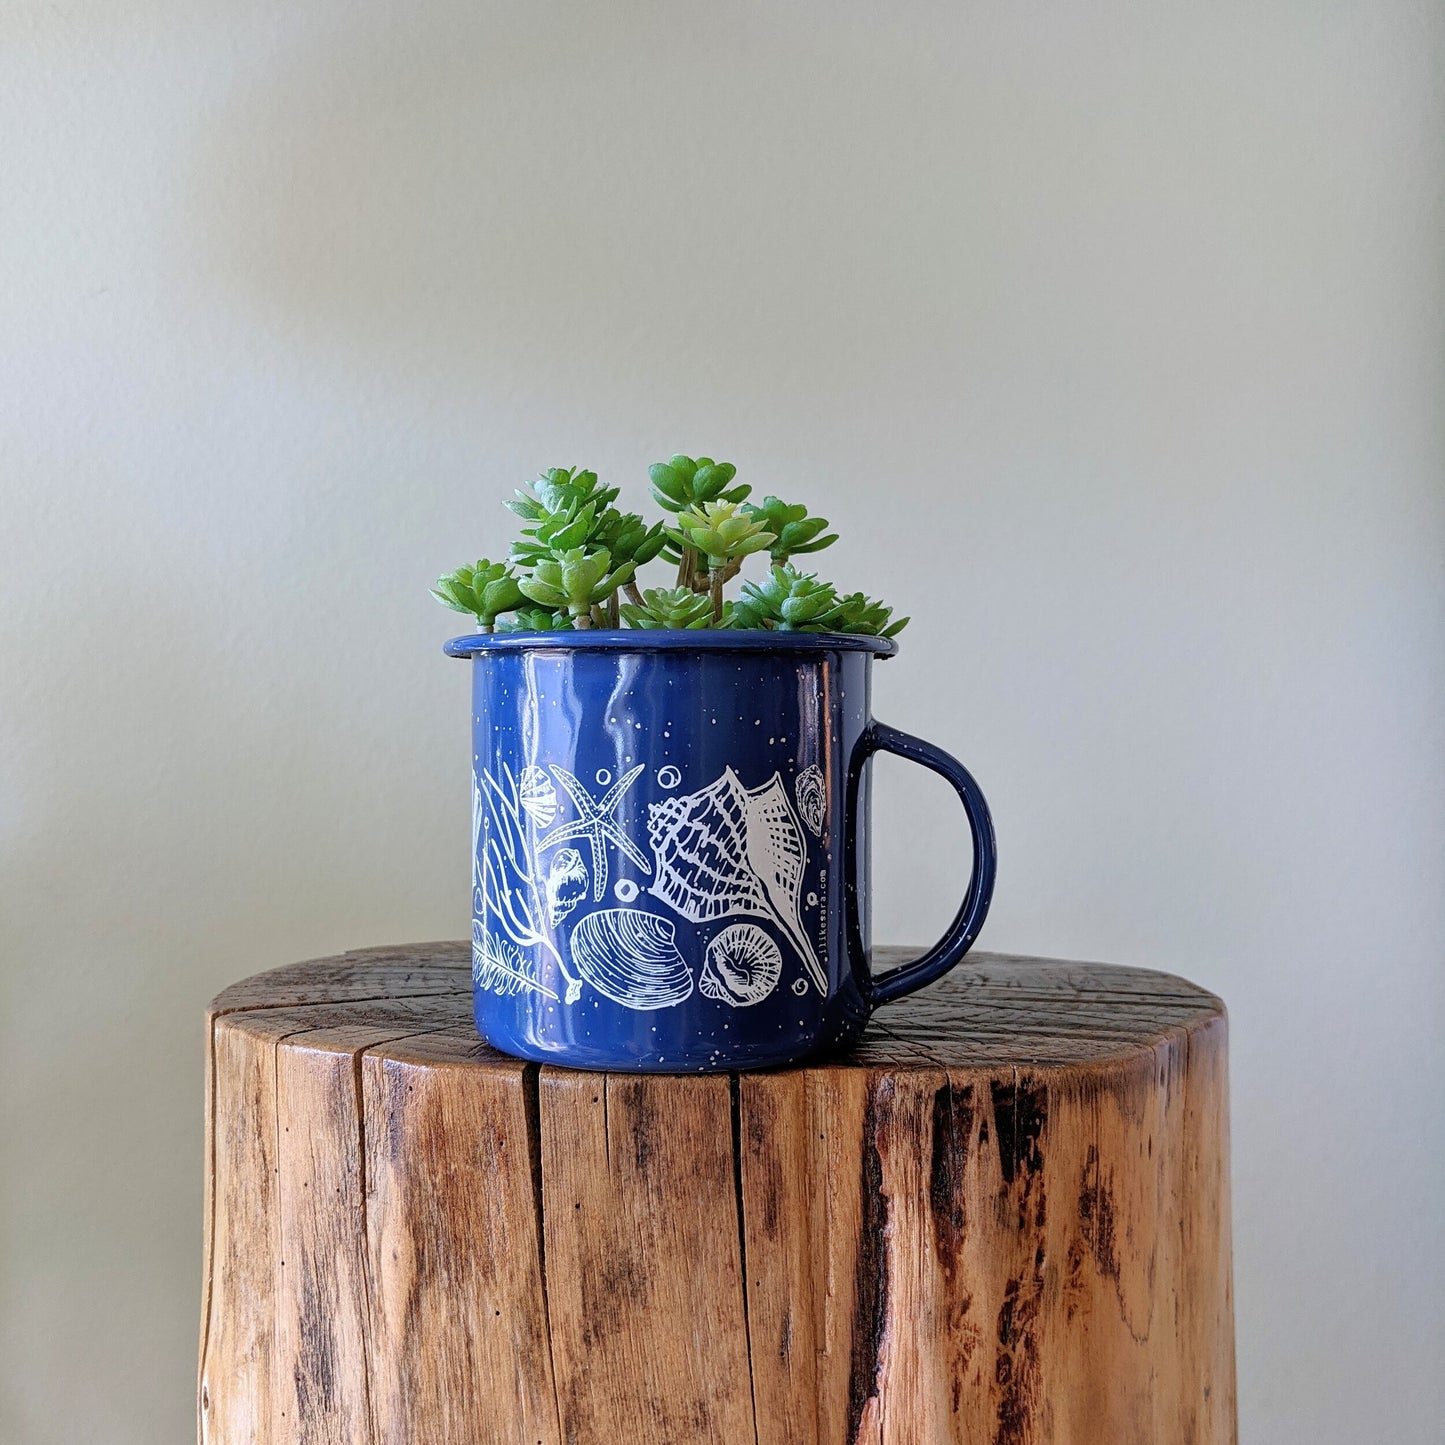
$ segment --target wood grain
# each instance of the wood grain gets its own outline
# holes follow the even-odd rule
[[[471,1027],[467,945],[449,943],[373,950],[270,971],[225,990],[208,1017],[205,1269],[198,1396],[200,1438],[208,1444],[344,1441],[367,1445],[737,1442],[741,1445],[1037,1445],[1232,1445],[1236,1438],[1229,1219],[1227,1025],[1220,1001],[1186,981],[1146,970],[978,954],[940,985],[881,1011],[853,1054],[825,1065],[739,1076],[675,1077],[588,1074],[525,1065],[488,1049]],[[907,955],[880,949],[880,967]]]

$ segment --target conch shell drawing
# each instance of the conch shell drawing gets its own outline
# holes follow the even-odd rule
[[[800,903],[807,850],[803,831],[784,784],[778,774],[756,790],[747,790],[730,767],[706,789],[649,806],[649,839],[656,862],[656,878],[649,891],[695,924],[740,914],[774,922],[797,950],[821,994],[828,994],[826,977],[800,919]]]
[[[782,958],[779,946],[758,924],[745,922],[727,926],[708,943],[698,990],[706,997],[737,1007],[748,1006],[761,1001],[775,989],[781,973]]]
[[[584,916],[575,927],[570,939],[573,968],[589,983],[612,1001],[636,1010],[658,1009],[682,1002],[693,992],[693,978],[675,942],[675,927],[669,920],[638,909],[619,908],[595,911]]]

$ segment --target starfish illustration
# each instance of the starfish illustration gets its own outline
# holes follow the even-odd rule
[[[619,801],[644,769],[640,763],[629,771],[598,800],[594,800],[582,783],[566,769],[553,765],[552,770],[571,797],[580,816],[576,820],[554,829],[539,845],[539,851],[571,839],[585,838],[590,846],[593,864],[593,900],[600,901],[605,893],[608,876],[606,845],[609,841],[648,874],[652,871],[649,862],[636,845],[621,829],[612,815]]]

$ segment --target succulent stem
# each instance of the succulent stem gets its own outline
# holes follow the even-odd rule
[[[684,586],[694,591],[705,590],[699,587],[698,562],[699,558],[695,549],[686,546],[683,551],[678,578],[678,586]]]
[[[713,619],[715,625],[721,621],[723,613],[723,589],[726,567],[713,566],[709,569],[710,591]]]

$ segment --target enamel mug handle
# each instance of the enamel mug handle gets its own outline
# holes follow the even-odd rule
[[[964,900],[944,936],[921,957],[873,981],[869,1002],[874,1006],[901,998],[935,981],[958,964],[974,942],[988,913],[996,874],[996,852],[994,832],[987,802],[973,777],[959,761],[935,745],[884,724],[874,722],[863,740],[864,758],[883,750],[917,763],[941,775],[954,787],[964,808],[970,826],[974,856],[972,873]]]

